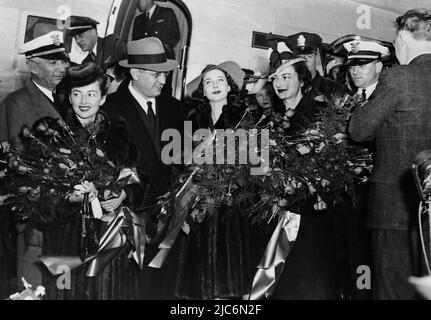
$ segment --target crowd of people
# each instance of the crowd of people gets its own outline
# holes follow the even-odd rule
[[[383,61],[390,56],[390,49],[381,42],[357,36],[341,44],[346,55],[330,61],[325,69],[331,79],[320,74],[317,67],[322,38],[317,34],[302,32],[288,36],[282,44],[268,38],[271,49],[268,76],[257,73],[248,76],[235,61],[207,65],[200,74],[187,85],[188,98],[180,101],[170,96],[165,87],[169,85],[170,74],[178,65],[173,49],[179,41],[178,25],[172,10],[158,7],[151,1],[140,1],[141,15],[136,18],[131,41],[124,45],[116,35],[98,38],[96,21],[89,17],[71,16],[67,33],[74,38],[80,50],[64,45],[62,32],[51,32],[24,44],[19,53],[24,55],[31,75],[23,88],[7,96],[0,106],[0,141],[7,141],[15,148],[22,149],[21,130],[24,124],[30,128],[42,118],[62,119],[81,141],[95,139],[114,166],[136,170],[140,182],[125,186],[116,195],[108,195],[86,180],[66,194],[59,194],[55,201],[41,204],[38,223],[32,224],[30,236],[24,238],[23,224],[12,230],[7,207],[1,207],[2,237],[18,249],[3,264],[17,267],[0,281],[24,278],[34,286],[45,285],[49,299],[249,299],[252,288],[254,274],[274,229],[272,224],[255,226],[234,206],[221,207],[223,213],[209,217],[186,232],[181,232],[161,269],[148,266],[159,251],[161,230],[170,224],[159,213],[150,212],[160,197],[168,193],[183,167],[164,164],[161,154],[166,144],[161,135],[167,128],[183,132],[185,120],[192,121],[193,130],[235,129],[248,107],[254,106],[259,118],[269,110],[287,117],[290,125],[286,134],[293,136],[314,120],[325,102],[349,96],[359,96],[364,103],[354,111],[347,127],[351,143],[365,145],[375,152],[374,169],[367,185],[357,186],[357,197],[339,203],[316,207],[312,201],[300,207],[301,223],[297,237],[271,299],[417,299],[417,294],[408,282],[408,277],[425,275],[424,258],[421,253],[417,215],[419,200],[409,167],[418,153],[431,147],[431,108],[431,11],[424,9],[410,10],[396,20],[395,52],[399,63],[384,71]],[[142,266],[132,262],[125,246],[96,277],[86,278],[86,268],[73,269],[70,289],[60,289],[55,277],[40,264],[40,256],[78,256],[82,205],[97,198],[106,217],[117,214],[125,205],[158,230],[146,230],[153,240],[147,242]],[[359,266],[371,267],[372,287],[362,288],[357,286]],[[150,31],[154,17],[162,17],[170,23],[169,32]],[[104,235],[112,219],[101,219],[97,223],[97,235]],[[340,76],[340,68],[346,69],[346,76]]]

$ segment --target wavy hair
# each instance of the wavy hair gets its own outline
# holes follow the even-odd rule
[[[209,128],[214,131],[215,125],[212,119],[212,109],[209,100],[204,96],[203,77],[197,89],[192,95],[187,103],[189,106],[190,111],[189,115],[196,118],[197,125],[201,128]],[[244,97],[244,93],[237,85],[229,74],[223,70],[217,69],[223,72],[231,89],[227,97],[227,106],[224,107],[222,115],[224,127],[231,127],[234,120],[237,116],[244,108],[245,102]]]

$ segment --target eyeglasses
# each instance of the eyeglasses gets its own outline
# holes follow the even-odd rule
[[[158,72],[147,70],[141,70],[146,72],[147,72],[147,73],[152,75],[155,79],[159,79],[161,78],[166,79],[168,75],[168,72]]]

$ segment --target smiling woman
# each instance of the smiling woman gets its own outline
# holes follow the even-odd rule
[[[77,142],[83,141],[86,148],[96,145],[100,149],[100,154],[105,155],[112,163],[112,167],[129,168],[133,171],[137,160],[137,151],[131,142],[128,126],[124,119],[118,118],[109,119],[99,108],[104,104],[107,92],[107,77],[101,68],[93,63],[88,65],[72,67],[68,70],[67,77],[69,88],[69,98],[72,105],[64,119]],[[95,222],[97,237],[102,236],[107,229],[111,218],[117,214],[119,209],[126,205],[132,209],[142,201],[142,194],[140,184],[127,185],[117,190],[109,190],[103,186],[97,189],[89,177],[94,177],[94,172],[87,172],[85,176],[89,181],[84,181],[81,186],[77,186],[65,196],[59,196],[58,205],[51,209],[55,212],[56,217],[54,221],[47,220],[44,230],[43,255],[64,255],[73,256],[78,254],[82,240],[80,232],[82,204],[85,199],[83,193],[87,192],[89,201],[100,200],[100,206],[103,210],[103,216]],[[56,285],[55,277],[46,276],[44,280],[48,299],[81,299],[85,300],[140,299],[139,267],[130,263],[128,259],[129,247],[125,246],[119,255],[115,258],[95,277],[85,278],[85,268],[73,270],[71,276],[70,290],[60,290]]]
[[[76,74],[81,71],[82,67],[71,67],[68,71],[70,90],[69,98],[74,112],[79,122],[85,127],[95,122],[96,115],[100,108],[104,103],[106,99],[108,78],[101,70],[90,66],[95,71],[90,80],[92,82],[87,85],[88,79],[83,79],[79,77],[76,77]]]

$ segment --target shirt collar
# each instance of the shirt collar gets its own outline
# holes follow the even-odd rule
[[[366,99],[370,99],[369,98],[371,95],[375,90],[377,86],[378,82],[377,80],[377,82],[365,88],[359,88],[358,89],[357,93],[361,95],[363,90],[364,89],[366,90]]]
[[[150,10],[148,10],[149,16],[150,20],[152,16],[156,8],[156,7],[155,3]]]
[[[40,91],[52,102],[54,102],[53,92],[46,88],[42,86],[41,86],[38,84],[33,80],[32,80],[33,82]]]
[[[84,51],[79,47],[74,39],[73,38],[72,50],[71,48],[70,56],[70,60],[75,63],[77,64],[81,64],[88,55],[89,53],[88,51]],[[98,42],[98,40],[92,50],[92,51],[96,57],[97,56]]]
[[[150,102],[152,103],[153,111],[156,116],[156,107],[155,109],[156,103],[156,99],[154,98],[146,98],[136,90],[133,86],[133,85],[131,81],[128,87],[128,88],[133,97],[136,99],[139,104],[144,110],[148,115],[148,107],[147,103]]]
[[[96,57],[97,55],[98,41],[96,41],[95,45],[92,51]]]

